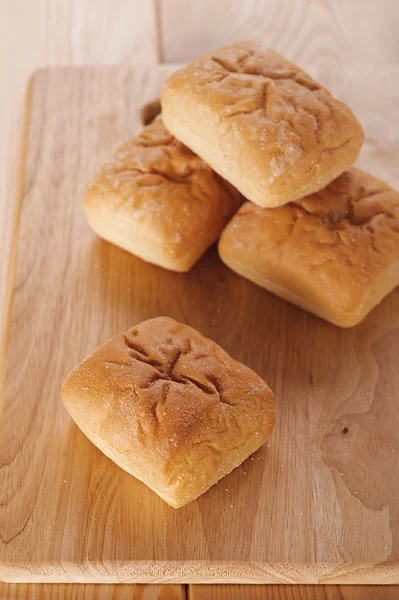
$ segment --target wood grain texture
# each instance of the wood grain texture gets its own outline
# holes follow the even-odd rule
[[[0,0],[0,77],[3,84],[0,99],[0,162],[2,166],[0,184],[0,340],[3,332],[6,298],[8,265],[14,217],[14,200],[18,192],[18,174],[24,106],[24,96],[27,80],[36,68],[49,65],[109,64],[140,62],[156,62],[158,58],[158,40],[153,2],[136,0],[98,0],[94,3],[90,0],[68,0],[64,1],[42,0]]]
[[[337,66],[372,65],[376,66],[397,65],[399,61],[399,43],[397,33],[397,25],[399,18],[399,3],[395,0],[381,0],[374,2],[367,0],[276,0],[248,0],[244,3],[240,0],[206,0],[200,3],[190,3],[189,9],[186,0],[159,0],[161,47],[161,56],[165,62],[186,62],[205,50],[238,40],[248,40],[257,41],[280,52],[290,59],[299,61],[305,68],[316,60],[328,68],[331,64]]]
[[[0,596],[1,600],[185,600],[186,596],[185,587],[181,585],[141,585],[137,584],[115,585],[67,584],[0,584]]]
[[[251,586],[247,585],[201,586],[191,585],[188,589],[188,600],[398,600],[399,587],[393,586],[318,586],[302,585],[298,586],[288,585],[267,585]]]
[[[41,70],[33,81],[32,110],[8,350],[8,362],[0,437],[0,580],[11,582],[126,582],[399,583],[399,501],[395,486],[399,472],[397,345],[399,341],[399,289],[394,292],[358,328],[342,331],[274,297],[226,269],[211,249],[191,272],[182,276],[150,265],[95,237],[87,227],[81,207],[82,192],[98,167],[118,143],[137,131],[139,107],[157,95],[167,67],[116,68]],[[71,367],[109,337],[144,319],[165,314],[198,328],[264,377],[277,394],[277,426],[269,444],[194,503],[176,511],[102,455],[75,427],[59,402],[59,387]],[[331,87],[353,105],[369,136],[360,162],[391,181],[398,181],[398,132],[390,126],[398,112],[399,80],[397,69],[377,72],[349,71],[329,74]],[[365,88],[370,77],[376,85]]]

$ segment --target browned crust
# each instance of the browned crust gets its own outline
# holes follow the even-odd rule
[[[99,448],[124,468],[142,480],[174,506],[179,506],[195,498],[242,461],[263,443],[271,433],[274,423],[274,396],[261,378],[248,368],[233,359],[218,345],[195,330],[168,317],[159,317],[140,324],[107,342],[72,371],[63,386],[61,394],[67,409],[78,425]]]
[[[165,128],[161,119],[157,118],[154,122],[144,128],[139,136],[121,145],[110,162],[103,167],[86,193],[84,207],[89,223],[98,234],[146,260],[177,271],[187,271],[208,247],[217,240],[223,227],[242,202],[240,194],[211,170],[203,161],[177,140]]]
[[[265,50],[258,44],[243,42],[226,46],[218,50],[204,53],[186,67],[173,74],[164,85],[162,92],[163,118],[168,129],[202,158],[216,171],[241,191],[246,198],[262,206],[277,206],[303,197],[322,188],[353,164],[364,140],[363,130],[348,106],[333,97],[328,91],[295,65],[271,50]]]
[[[278,293],[278,287],[296,297],[296,303],[339,325],[348,326],[356,324],[388,293],[399,283],[399,193],[380,180],[353,167],[324,189],[301,200],[275,209],[260,208],[251,203],[245,203],[223,232],[219,245],[220,256],[231,268],[266,288]]]

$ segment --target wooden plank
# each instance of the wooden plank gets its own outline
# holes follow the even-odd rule
[[[158,41],[153,2],[127,2],[123,0],[95,0],[69,0],[65,2],[55,2],[51,0],[14,0],[10,2],[3,0],[0,4],[0,54],[3,58],[0,62],[0,77],[4,84],[0,98],[0,163],[3,168],[0,184],[0,341],[3,333],[8,284],[7,278],[13,227],[15,200],[18,193],[18,172],[21,150],[21,137],[24,109],[24,95],[28,78],[36,68],[49,65],[110,64],[140,62],[158,62]]]
[[[188,591],[188,600],[195,600],[397,600],[399,588],[395,586],[318,586],[302,585],[298,586],[286,585],[264,585],[254,586],[244,585],[240,586],[236,585],[214,585],[204,586],[190,585]]]
[[[211,250],[188,275],[179,275],[149,265],[96,238],[87,227],[81,208],[82,192],[99,165],[117,144],[137,130],[139,107],[157,94],[168,69],[115,67],[39,71],[33,82],[32,109],[8,350],[8,361],[0,437],[0,580],[11,582],[171,582],[346,583],[399,583],[399,501],[395,486],[399,471],[397,345],[399,341],[399,294],[397,289],[358,328],[342,331],[268,294],[225,268]],[[278,422],[270,443],[201,498],[178,511],[170,508],[147,488],[105,458],[72,424],[59,399],[59,388],[69,369],[101,342],[138,321],[164,313],[198,328],[263,376],[277,393]],[[369,136],[361,160],[376,173],[398,181],[398,131],[390,126],[398,110],[399,88],[398,70],[329,72],[332,88],[352,103]]]
[[[186,597],[184,585],[142,585],[138,584],[104,585],[78,584],[0,584],[0,596],[1,600],[185,600]]]
[[[278,0],[254,0],[245,2],[226,0],[207,0],[190,4],[189,10],[184,0],[160,0],[159,4],[162,59],[166,62],[186,62],[205,50],[238,40],[249,40],[258,41],[280,52],[292,60],[297,60],[305,67],[317,60],[322,61],[327,69],[331,64],[346,66],[359,64],[381,66],[399,64],[399,50],[396,25],[399,19],[399,3],[395,0],[350,0],[298,0],[294,2]]]
[[[141,585],[137,584],[123,585],[60,584],[0,584],[0,591],[2,600],[185,600],[185,586],[177,585],[169,585],[165,586],[155,585]]]

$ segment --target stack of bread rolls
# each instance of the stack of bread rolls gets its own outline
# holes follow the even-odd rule
[[[234,271],[270,291],[343,328],[355,325],[399,283],[399,194],[377,178],[352,167],[364,140],[363,130],[350,109],[299,68],[272,51],[251,43],[237,43],[205,54],[172,75],[163,87],[161,103],[150,104],[142,118],[148,123],[139,136],[123,144],[97,176],[85,195],[84,208],[91,227],[101,236],[145,260],[171,270],[183,272],[189,270],[212,243],[219,239],[219,257]],[[178,508],[198,497],[260,447],[269,437],[275,424],[274,395],[265,382],[247,367],[232,359],[222,348],[187,325],[166,317],[156,317],[133,327],[102,345],[71,372],[60,391],[67,410],[86,436],[121,467],[145,483],[171,506]]]
[[[218,238],[220,258],[234,271],[283,298],[341,327],[350,327],[361,321],[399,282],[399,193],[377,178],[352,167],[364,140],[364,131],[349,107],[335,98],[301,69],[276,53],[251,42],[242,42],[204,53],[186,67],[174,73],[163,86],[161,100],[162,114],[149,124],[138,137],[124,144],[103,168],[87,192],[84,207],[90,224],[98,234],[145,260],[176,271],[187,271]]]

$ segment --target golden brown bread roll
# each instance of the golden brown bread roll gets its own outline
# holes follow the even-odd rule
[[[248,199],[259,205],[271,207],[288,203],[323,188],[353,164],[363,143],[364,133],[349,107],[335,98],[324,88],[298,67],[271,50],[265,50],[255,43],[243,42],[228,45],[218,50],[204,53],[190,64],[174,73],[163,86],[161,99],[163,116],[166,128],[204,160],[218,173],[237,188]]]
[[[159,317],[142,323],[104,344],[71,372],[63,386],[61,393],[67,411],[90,440],[121,467],[145,483],[171,506],[177,508],[195,499],[242,462],[263,444],[272,432],[275,419],[273,394],[261,378],[248,368],[230,357],[221,347],[195,330],[168,317]]]
[[[235,189],[216,174],[199,158],[170,134],[159,118],[145,128],[140,135],[124,144],[116,151],[111,162],[105,165],[87,191],[84,200],[84,209],[90,225],[98,235],[147,261],[175,271],[188,271],[211,244],[217,240],[225,224],[242,203],[242,197]]]
[[[260,208],[249,202],[244,204],[223,232],[219,244],[219,253],[223,261],[236,272],[272,292],[341,327],[349,327],[358,323],[388,294],[399,284],[399,193],[380,180],[353,167],[323,190],[294,203],[274,209]]]

